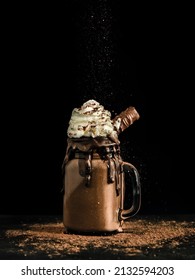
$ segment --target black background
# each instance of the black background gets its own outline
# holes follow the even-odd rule
[[[135,106],[141,118],[120,135],[122,158],[135,165],[140,174],[142,186],[142,201],[141,214],[148,214],[194,213],[193,188],[185,161],[182,157],[190,151],[184,143],[186,130],[186,111],[184,103],[189,100],[183,91],[185,70],[183,66],[182,43],[184,39],[183,20],[174,7],[156,6],[135,6],[125,1],[68,1],[62,6],[34,6],[9,10],[5,25],[4,56],[5,61],[3,74],[5,95],[1,103],[3,113],[2,140],[2,165],[4,166],[1,187],[1,214],[62,214],[62,180],[61,167],[66,148],[66,132],[72,109],[80,106],[89,99],[95,99],[111,111],[114,116],[130,106]],[[107,42],[102,44],[101,38],[105,34]],[[112,60],[111,66],[107,65],[108,59]],[[108,51],[104,52],[106,46]]]

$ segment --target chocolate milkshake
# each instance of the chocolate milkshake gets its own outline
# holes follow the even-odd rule
[[[140,188],[139,175],[135,167],[131,164],[123,161],[120,155],[120,142],[118,138],[119,134],[132,124],[134,121],[139,119],[139,115],[134,107],[129,107],[123,112],[118,115],[112,120],[111,113],[96,101],[92,99],[86,102],[79,108],[74,108],[72,112],[67,131],[67,148],[63,166],[64,174],[64,195],[63,222],[66,229],[71,230],[91,232],[101,232],[122,231],[122,222],[126,219],[136,214],[140,207]],[[131,205],[129,209],[124,209],[125,191],[125,172],[131,177],[131,188],[133,188],[133,196]]]

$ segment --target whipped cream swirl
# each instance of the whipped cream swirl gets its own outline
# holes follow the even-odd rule
[[[67,132],[69,138],[92,137],[92,138],[99,137],[108,137],[112,139],[117,141],[118,137],[117,131],[120,124],[120,118],[113,125],[113,121],[111,119],[111,113],[103,108],[105,107],[101,105],[96,101],[92,99],[86,102],[79,108],[74,108],[69,122],[69,126]]]

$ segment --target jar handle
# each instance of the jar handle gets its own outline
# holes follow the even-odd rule
[[[129,209],[124,209],[124,195],[126,186],[125,185],[125,179],[123,180],[122,185],[122,206],[120,211],[119,218],[121,220],[125,220],[135,215],[140,210],[141,202],[141,190],[140,177],[138,172],[136,168],[131,164],[127,162],[122,162],[121,166],[122,172],[126,173],[128,174],[131,181],[131,184],[126,187],[132,187],[133,195],[132,205],[131,205]]]

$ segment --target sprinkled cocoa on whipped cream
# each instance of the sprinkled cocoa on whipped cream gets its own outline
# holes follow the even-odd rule
[[[111,112],[104,109],[104,106],[100,105],[100,103],[92,99],[86,102],[79,108],[74,108],[69,122],[69,126],[67,132],[68,137],[70,138],[93,137],[91,138],[102,137],[107,137],[118,143],[118,134],[131,124],[133,123],[133,121],[139,118],[139,114],[137,112],[134,107],[130,107],[124,112],[128,112],[129,118],[125,114],[121,114],[115,117],[113,121],[111,118]],[[133,111],[133,116],[131,115]],[[126,126],[124,129],[124,125]],[[122,129],[121,127],[122,124]]]

